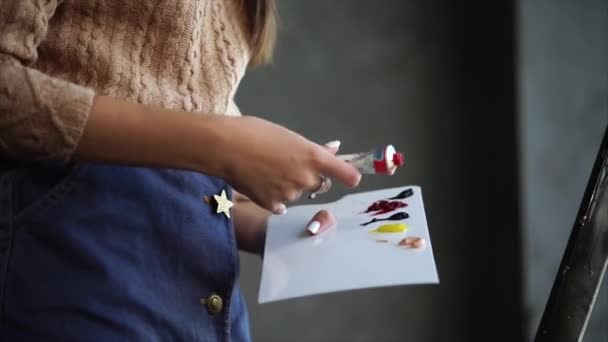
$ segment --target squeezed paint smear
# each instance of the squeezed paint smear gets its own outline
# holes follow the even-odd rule
[[[404,223],[393,223],[391,224],[387,224],[380,226],[374,230],[370,231],[370,233],[399,233],[404,232],[408,229],[406,224]]]
[[[379,240],[374,240],[378,243],[387,243],[390,241],[382,239],[377,239]]]
[[[401,247],[419,249],[419,248],[423,248],[426,244],[426,242],[424,238],[418,237],[408,237],[406,238],[401,240],[397,245]]]
[[[403,220],[409,218],[409,214],[405,212],[398,212],[386,218],[374,218],[371,220],[360,225],[364,226],[380,221],[394,221]]]
[[[399,201],[392,201],[387,204],[383,206],[380,210],[372,214],[372,216],[375,216],[385,214],[407,206],[407,204]]]
[[[385,200],[380,200],[373,203],[369,206],[365,212],[366,213],[372,212],[375,211],[382,210],[383,206],[385,206],[387,205],[389,201]]]
[[[395,201],[379,200],[370,205],[364,213],[376,212],[371,215],[374,216],[384,214],[407,206],[407,204],[399,201]]]
[[[389,200],[402,199],[404,199],[412,196],[413,194],[413,189],[410,188],[403,191],[396,196],[391,198],[389,198]]]

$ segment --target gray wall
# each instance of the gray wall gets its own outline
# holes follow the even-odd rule
[[[249,74],[238,96],[242,111],[281,123],[320,143],[335,139],[342,139],[344,152],[360,151],[379,144],[394,143],[406,152],[407,165],[395,178],[366,177],[360,190],[405,184],[422,185],[441,281],[440,286],[419,286],[345,292],[257,306],[256,301],[261,263],[257,258],[243,255],[242,282],[250,307],[253,336],[258,341],[524,341],[522,326],[532,337],[546,302],[604,129],[608,123],[608,3],[602,0],[568,1],[519,1],[516,14],[508,2],[460,1],[297,1],[280,1],[283,26],[275,65]],[[608,290],[603,289],[585,341],[608,341],[606,330],[608,310]],[[339,187],[319,200],[331,201],[346,192]],[[516,46],[510,32],[518,32]],[[520,112],[516,128],[515,113]]]
[[[406,152],[406,166],[394,177],[366,177],[358,190],[418,183],[423,187],[426,208],[441,282],[440,286],[413,286],[356,291],[318,296],[262,305],[256,303],[261,264],[257,258],[243,254],[241,283],[249,303],[254,340],[261,341],[478,341],[491,334],[493,341],[516,341],[520,339],[518,250],[514,247],[518,233],[513,181],[516,170],[514,163],[512,73],[509,57],[511,32],[509,11],[497,5],[492,17],[482,24],[480,16],[462,3],[450,1],[333,1],[279,1],[283,25],[274,66],[250,73],[237,96],[242,112],[260,116],[284,125],[319,143],[340,138],[344,152],[355,152],[391,142]],[[484,45],[494,38],[485,35],[484,29],[501,22],[506,25],[498,35],[506,34],[506,53]],[[318,200],[331,201],[344,194],[340,186]],[[502,178],[500,184],[487,186],[491,175]],[[498,69],[499,79],[493,84],[493,67]],[[491,218],[497,215],[505,216],[497,221]],[[484,63],[489,57],[494,63]],[[482,44],[479,51],[472,48]]]
[[[522,155],[521,175],[522,185],[522,208],[524,227],[525,304],[530,335],[535,333],[574,221],[604,129],[608,123],[608,2],[603,0],[567,1],[538,0],[534,1],[520,1],[519,15],[520,19],[519,35],[520,43],[520,148]],[[608,288],[603,287],[585,341],[608,341]]]

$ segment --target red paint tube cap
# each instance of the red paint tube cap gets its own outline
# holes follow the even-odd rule
[[[393,156],[393,164],[396,166],[402,166],[404,163],[404,155],[400,152],[396,152]]]

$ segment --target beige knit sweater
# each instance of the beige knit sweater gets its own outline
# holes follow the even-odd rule
[[[69,160],[82,134],[95,93],[175,109],[212,114],[240,115],[232,99],[246,68],[250,53],[246,39],[245,14],[236,0],[0,0],[0,158],[11,157],[34,159]]]

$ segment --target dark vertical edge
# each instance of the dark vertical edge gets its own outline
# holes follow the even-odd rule
[[[471,341],[524,341],[523,321],[522,232],[519,208],[519,167],[517,129],[517,97],[516,58],[517,54],[516,35],[516,4],[515,0],[494,2],[471,0],[466,2],[461,2],[453,9],[456,13],[456,38],[460,44],[461,74],[466,106],[470,111],[467,121],[472,123],[470,130],[470,147],[466,153],[473,153],[473,164],[470,168],[471,198],[473,202],[471,229],[468,233],[472,235],[472,245],[463,248],[463,253],[470,253],[471,267],[470,309],[472,314]]]
[[[598,248],[593,248],[592,244],[597,242],[602,243],[608,227],[604,226],[595,226],[594,217],[598,210],[606,210],[604,206],[598,207],[598,201],[603,197],[601,191],[608,191],[605,187],[600,191],[602,170],[608,166],[608,129],[607,127],[601,144],[575,221],[542,317],[535,338],[535,342],[556,341],[578,341],[583,331],[587,316],[591,307],[595,291],[602,279],[598,272],[599,266],[604,264],[608,256],[605,250]],[[593,276],[587,275],[591,271]]]

